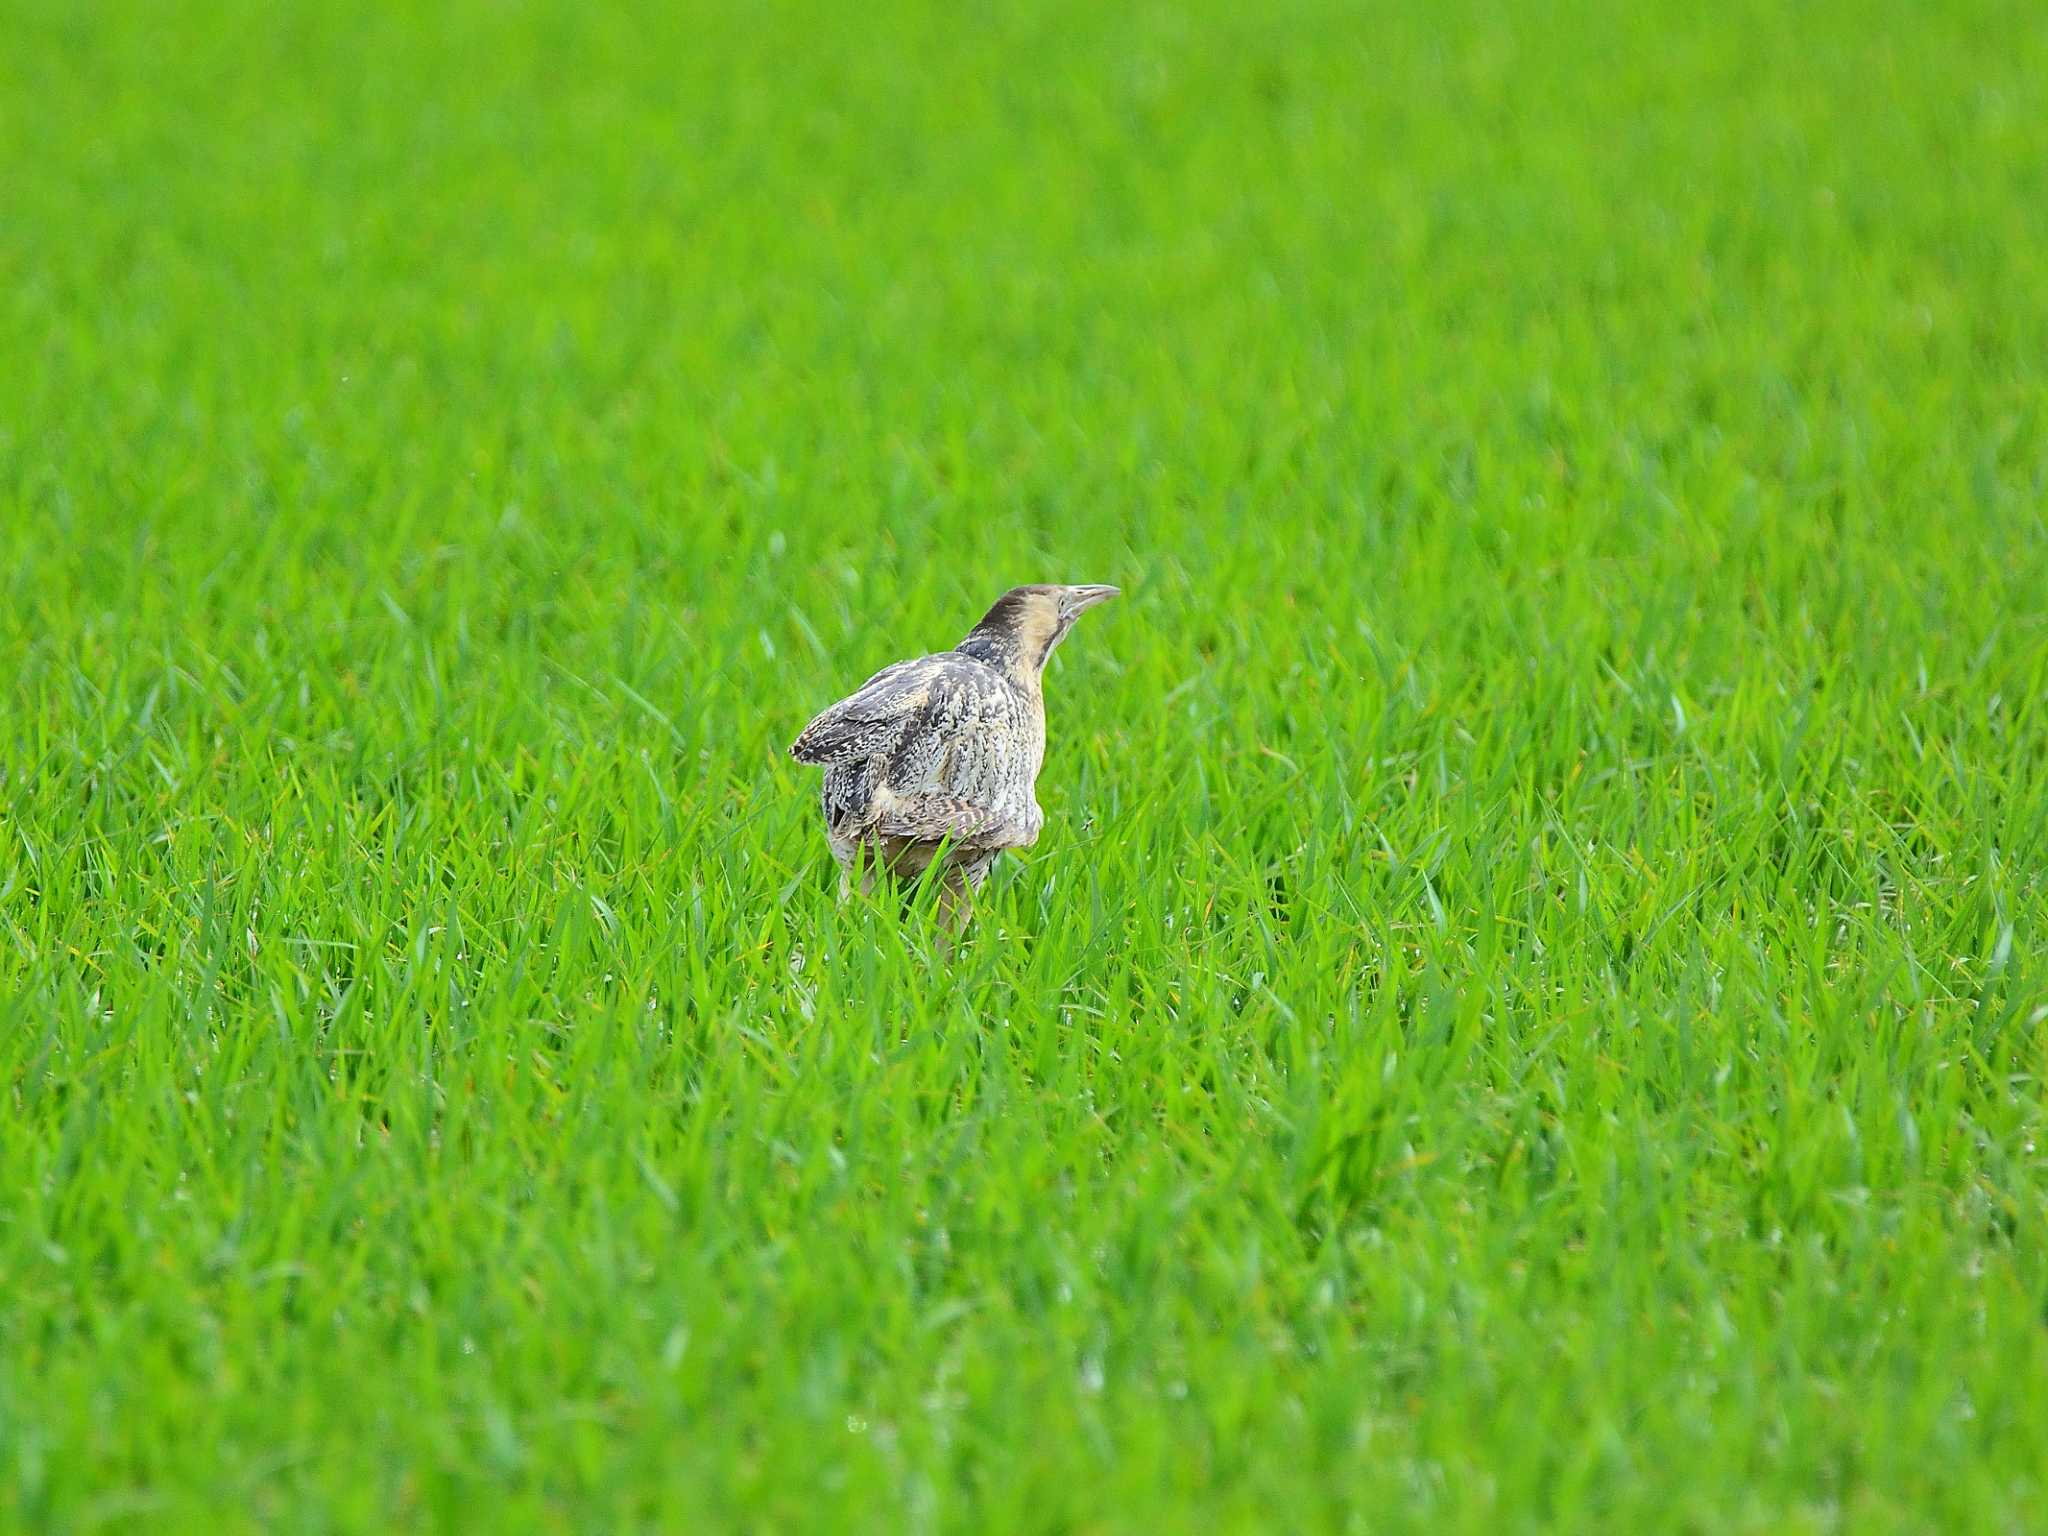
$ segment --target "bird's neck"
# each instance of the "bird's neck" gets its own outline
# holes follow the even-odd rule
[[[1050,647],[1033,643],[1011,631],[976,628],[956,648],[958,653],[972,657],[1002,674],[1014,684],[1029,694],[1040,692],[1044,662]]]
[[[956,649],[1002,671],[1015,685],[1036,694],[1047,659],[1066,629],[1049,605],[1016,604],[1007,596],[972,630]]]

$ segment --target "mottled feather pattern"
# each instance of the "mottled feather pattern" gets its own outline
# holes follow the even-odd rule
[[[875,821],[875,830],[881,837],[934,842],[948,838],[961,847],[987,847],[993,838],[999,847],[1008,834],[1002,817],[992,809],[955,796],[936,794],[906,796],[884,792]]]
[[[903,880],[916,877],[941,857],[949,887],[972,892],[1002,851],[1034,844],[1044,821],[1034,791],[1046,744],[1040,670],[1080,608],[1115,592],[1110,588],[1028,587],[1007,593],[956,650],[891,665],[812,720],[789,748],[794,759],[824,766],[821,800],[831,852],[844,869],[862,864]]]
[[[790,747],[790,755],[801,763],[828,764],[873,756],[888,748],[911,715],[923,704],[930,685],[931,664],[944,660],[940,657],[929,657],[894,664],[873,675],[857,692],[816,716]]]
[[[945,653],[887,667],[851,696],[825,711],[802,732],[790,751],[797,759],[826,765],[822,801],[835,852],[846,863],[860,839],[871,835],[919,842],[945,840],[982,849],[1025,846],[1034,840],[1042,820],[1031,791],[1043,753],[1042,709],[1017,684],[983,662],[954,653]]]

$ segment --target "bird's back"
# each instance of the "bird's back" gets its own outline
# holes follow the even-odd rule
[[[949,797],[995,809],[1020,829],[1036,830],[1035,779],[1044,754],[1043,702],[986,664],[953,651],[895,664],[876,674],[855,693],[824,711],[806,727],[789,750],[796,760],[824,765],[823,807],[835,844],[858,838],[889,802],[922,797]]]

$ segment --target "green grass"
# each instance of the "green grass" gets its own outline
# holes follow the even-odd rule
[[[0,21],[0,1528],[36,1530],[2025,1531],[2048,1498],[2048,11],[2032,4],[1023,6],[16,4]],[[1043,841],[993,881],[976,935],[949,968],[926,957],[929,924],[837,902],[806,772],[781,750],[807,717],[889,659],[950,644],[1004,585],[1030,579],[1121,582],[1054,662]]]

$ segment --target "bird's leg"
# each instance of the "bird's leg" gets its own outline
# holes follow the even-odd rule
[[[863,898],[871,898],[877,889],[879,874],[877,867],[879,856],[876,850],[864,844],[855,844],[847,857],[842,860],[840,868],[839,895],[843,904],[857,888]]]
[[[955,943],[964,932],[972,917],[976,885],[958,865],[947,867],[941,880],[937,901],[937,914],[939,929],[939,954],[942,959],[949,959]]]
[[[843,907],[852,897],[856,890],[864,897],[872,897],[877,885],[877,872],[873,855],[866,849],[855,846],[848,855],[838,859],[837,900]]]

